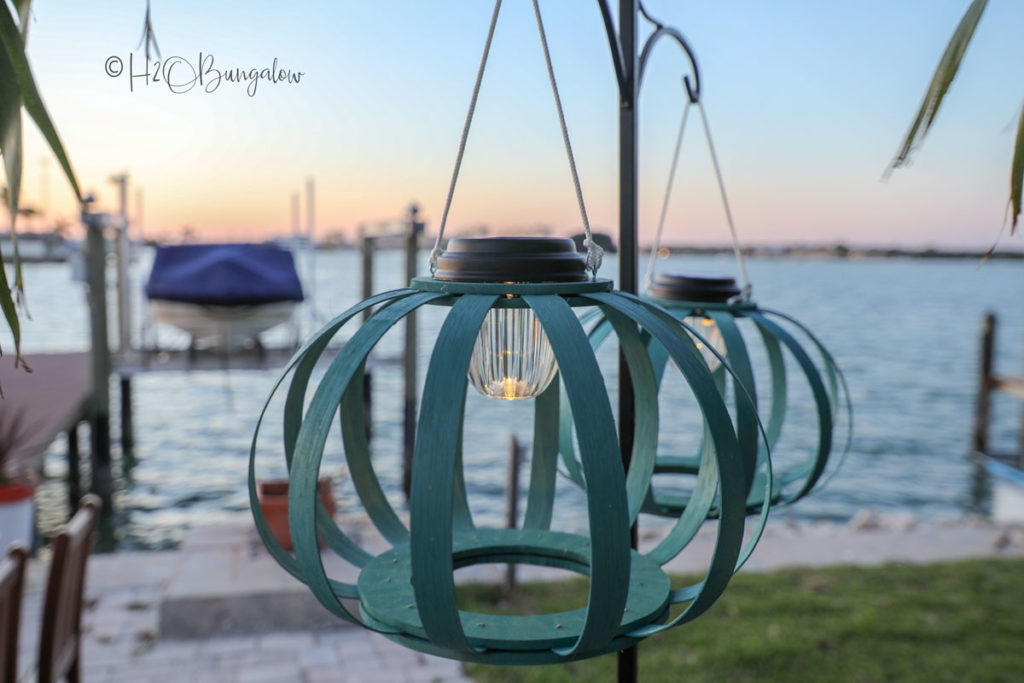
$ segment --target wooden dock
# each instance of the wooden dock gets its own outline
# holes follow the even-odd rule
[[[81,494],[78,483],[78,445],[77,428],[80,423],[89,419],[92,400],[91,360],[88,352],[73,353],[27,354],[24,358],[32,373],[14,367],[13,358],[5,357],[0,362],[0,381],[5,395],[0,402],[0,412],[5,428],[15,428],[15,442],[12,449],[12,460],[25,462],[27,470],[40,470],[45,450],[62,434],[67,434],[69,465],[69,499],[77,501]]]
[[[123,377],[145,372],[158,372],[163,371],[176,372],[242,370],[269,370],[283,368],[298,347],[275,347],[232,349],[134,349],[124,353],[116,353],[112,354],[115,373]]]
[[[971,436],[972,451],[1015,466],[1024,471],[1024,408],[1021,413],[1021,426],[1018,438],[1018,450],[1014,453],[994,453],[989,442],[989,429],[992,398],[993,394],[1000,393],[1024,401],[1024,377],[1020,376],[1005,375],[997,372],[994,367],[994,350],[996,331],[996,316],[989,312],[983,320],[977,396],[974,421]]]

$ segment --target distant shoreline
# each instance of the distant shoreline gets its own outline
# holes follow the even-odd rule
[[[936,248],[915,249],[884,247],[857,247],[838,244],[827,246],[749,246],[741,248],[743,255],[749,257],[784,258],[788,257],[846,259],[900,259],[904,258],[925,259],[1024,260],[1024,251],[996,251],[989,253],[983,250],[960,250]],[[733,249],[729,246],[702,247],[675,245],[664,245],[672,255],[732,255]],[[642,247],[640,251],[651,252],[649,247]]]
[[[745,257],[766,258],[845,259],[955,259],[988,260],[1024,260],[1024,251],[995,251],[991,253],[978,249],[952,249],[936,247],[922,248],[876,247],[850,246],[841,243],[830,245],[778,245],[744,246],[741,251]],[[728,245],[700,246],[686,245],[663,245],[662,249],[667,250],[671,255],[714,256],[733,255],[733,248]],[[387,251],[404,249],[404,240],[397,238],[379,238],[374,245],[374,251]],[[351,251],[360,249],[358,243],[317,243],[317,251]],[[429,250],[433,245],[433,237],[422,237],[418,250]],[[650,255],[651,245],[640,245],[640,254]],[[162,242],[146,240],[147,246],[156,246]],[[287,244],[289,239],[275,240]]]
[[[795,245],[781,246],[746,246],[741,249],[744,257],[766,258],[840,259],[845,260],[870,259],[932,259],[1011,260],[1024,260],[1024,251],[997,251],[989,253],[983,250],[963,250],[936,248],[917,249],[884,247],[858,247],[839,244],[826,246]],[[728,256],[733,254],[732,246],[699,246],[663,245],[670,255],[709,256]],[[318,245],[318,250],[358,250],[358,245]],[[385,243],[374,246],[379,252],[404,248],[397,243]],[[640,253],[650,255],[650,245],[641,245]],[[421,243],[420,250],[426,249]]]

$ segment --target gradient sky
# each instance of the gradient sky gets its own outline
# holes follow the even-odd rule
[[[253,98],[238,84],[224,83],[214,92],[171,93],[164,85],[107,76],[105,65],[113,55],[141,70],[140,40],[145,1],[37,0],[29,37],[29,54],[36,78],[83,185],[108,209],[117,201],[108,175],[125,170],[144,195],[143,227],[147,236],[178,236],[185,226],[210,239],[252,239],[289,231],[291,198],[311,175],[317,182],[317,235],[400,216],[411,200],[419,203],[432,233],[437,227],[492,6],[479,0],[421,2],[152,0],[153,22],[164,60],[177,56],[197,66],[200,53],[213,56],[216,68],[281,68],[305,72],[299,84],[260,83]],[[1024,4],[1013,0],[991,2],[939,118],[913,166],[879,182],[917,108],[932,71],[968,0],[800,0],[646,1],[651,14],[684,32],[700,59],[707,109],[741,239],[748,244],[823,243],[987,248],[997,239],[1005,211],[1015,118],[1024,97],[1018,47]],[[451,234],[483,223],[505,233],[547,224],[559,235],[575,232],[580,222],[532,12],[527,0],[509,0],[503,7],[449,222]],[[541,5],[592,226],[613,232],[617,229],[617,107],[613,71],[597,4],[589,0],[543,0]],[[641,96],[641,244],[651,241],[682,106],[685,59],[665,40],[653,56]],[[666,230],[668,242],[725,243],[728,233],[696,117],[689,127]],[[24,200],[57,215],[75,215],[73,200],[32,125],[27,123]],[[1019,249],[1022,237],[1004,238],[1002,246]]]

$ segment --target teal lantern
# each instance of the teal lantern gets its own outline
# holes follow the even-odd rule
[[[750,512],[759,512],[767,505],[794,503],[827,481],[826,469],[833,473],[839,468],[833,453],[845,454],[849,447],[852,417],[845,381],[829,350],[802,324],[788,315],[759,307],[742,292],[733,278],[662,274],[654,278],[646,291],[648,300],[656,302],[686,326],[724,398],[729,381],[736,400],[733,406]],[[709,445],[707,438],[694,453],[658,453],[654,473],[690,480],[691,494],[651,487],[643,512],[672,517],[679,516],[695,503],[709,516],[717,515],[717,507],[702,499],[691,481],[699,474],[701,462]],[[815,432],[810,447],[782,448],[778,445],[790,411],[790,398],[794,382],[803,382],[812,409]],[[656,381],[660,382],[670,356],[656,339],[647,344]],[[611,321],[597,319],[590,332],[591,343],[598,346],[610,332]],[[752,353],[754,344],[762,346],[757,358],[764,362],[766,386],[758,385]],[[760,441],[757,416],[752,406],[768,405],[765,417],[766,440]],[[772,485],[766,485],[764,463],[769,450],[773,456]],[[845,418],[845,446],[834,447],[843,437],[839,426]]]
[[[852,410],[845,381],[831,353],[802,323],[787,314],[759,307],[751,298],[751,288],[705,111],[698,91],[685,78],[686,97],[647,271],[645,299],[668,311],[690,334],[724,401],[731,385],[734,418],[748,496],[748,512],[761,514],[772,505],[794,503],[825,483],[849,450],[852,434]],[[655,273],[678,161],[691,106],[699,111],[722,202],[742,287],[734,278]],[[705,428],[702,442],[691,452],[659,452],[654,469],[660,485],[651,487],[642,511],[667,517],[719,515],[718,501],[706,497],[699,482],[702,466],[714,448]],[[794,378],[805,385],[816,431],[810,447],[780,443],[787,420],[794,432],[791,401]],[[656,338],[647,338],[647,348],[658,385],[672,357]],[[569,423],[563,412],[561,453],[572,478],[583,487],[568,431]],[[596,312],[588,320],[590,342],[596,349],[612,331],[612,323]],[[845,445],[836,449],[842,430],[837,428],[845,419]],[[661,409],[666,412],[679,409],[662,399]],[[757,415],[766,415],[763,432]],[[671,488],[660,483],[666,478],[674,484]]]
[[[262,540],[279,564],[306,585],[329,612],[414,649],[451,658],[495,664],[543,664],[586,658],[620,650],[662,630],[688,622],[708,609],[752,550],[758,534],[744,542],[748,481],[737,429],[714,378],[684,326],[657,304],[614,290],[609,279],[589,279],[570,239],[499,238],[453,240],[437,261],[435,277],[414,279],[409,287],[371,297],[334,319],[302,346],[276,384],[275,391],[290,378],[284,400],[284,454],[289,471],[289,519],[295,554],[285,551],[269,531],[255,498],[257,429],[248,468],[252,509]],[[701,466],[697,495],[717,500],[718,537],[706,576],[693,585],[675,588],[661,567],[684,549],[704,520],[683,514],[649,552],[631,549],[630,528],[648,499],[659,431],[657,375],[647,346],[655,339],[690,388],[704,419],[710,455]],[[389,503],[370,457],[361,384],[368,356],[389,328],[424,305],[446,309],[427,367],[414,448],[408,518]],[[478,525],[467,498],[463,466],[479,455],[462,437],[470,384],[487,397],[534,402],[533,438],[526,512],[521,529],[488,528]],[[453,575],[457,568],[484,563],[522,563],[562,568],[590,577],[586,607],[561,613],[522,616],[473,613],[459,608]],[[391,547],[373,555],[335,525],[315,494],[326,444],[340,421],[347,471],[367,517]],[[630,466],[623,467],[612,406],[601,371],[580,316],[595,312],[604,316],[626,359],[633,387],[636,417]],[[555,493],[562,405],[569,406],[589,531],[573,533],[551,529],[561,511]],[[373,311],[333,358],[315,387],[310,379],[334,337],[366,309]],[[327,577],[317,538],[359,572],[354,584]],[[672,605],[684,606],[672,617]]]

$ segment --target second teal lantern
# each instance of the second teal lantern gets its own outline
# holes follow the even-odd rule
[[[724,399],[730,381],[735,399],[733,409],[739,445],[744,465],[744,481],[749,490],[747,501],[749,512],[761,512],[766,505],[795,503],[826,481],[826,468],[838,469],[834,456],[839,424],[846,420],[845,442],[838,451],[844,455],[849,446],[852,417],[844,379],[830,352],[808,329],[792,317],[776,311],[764,309],[744,297],[732,277],[658,275],[648,289],[646,298],[667,310],[689,330]],[[695,453],[659,452],[653,472],[682,483],[688,494],[652,486],[642,511],[672,518],[687,513],[715,517],[718,513],[717,501],[706,499],[695,479],[712,445],[706,436]],[[777,448],[789,410],[793,366],[806,389],[816,425],[814,444],[793,454]],[[671,358],[658,339],[646,337],[647,348],[658,385]],[[597,314],[591,318],[589,338],[595,348],[601,345],[612,330],[611,322]],[[757,383],[751,345],[759,343],[766,370],[768,388]],[[562,455],[573,478],[582,485],[570,440],[562,438]],[[766,486],[764,461],[770,449],[776,462],[772,485]],[[760,439],[756,406],[768,405],[765,423],[766,440]],[[790,456],[786,466],[777,465],[780,454]],[[679,409],[661,401],[662,412]],[[565,408],[562,431],[568,428]]]

